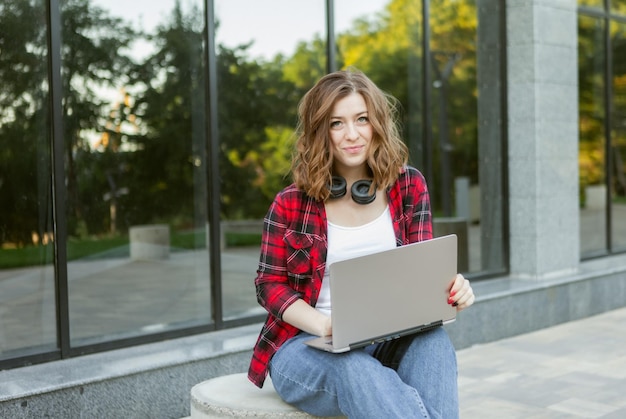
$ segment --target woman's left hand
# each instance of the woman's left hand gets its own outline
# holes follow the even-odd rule
[[[448,300],[448,303],[456,307],[458,312],[470,306],[474,303],[475,297],[471,286],[469,280],[465,279],[462,274],[458,273],[451,288]]]

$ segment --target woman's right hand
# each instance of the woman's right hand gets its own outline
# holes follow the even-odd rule
[[[331,318],[322,313],[301,299],[298,299],[285,310],[282,317],[282,320],[303,331],[316,336],[328,336],[332,334]]]

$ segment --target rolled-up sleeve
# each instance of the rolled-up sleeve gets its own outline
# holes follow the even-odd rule
[[[278,196],[271,206],[264,220],[259,265],[255,281],[257,300],[269,313],[280,319],[287,307],[301,297],[290,285],[287,270],[287,247],[284,239],[287,226],[287,220],[285,216],[285,208]]]
[[[409,231],[409,242],[416,242],[430,239],[433,237],[431,208],[429,194],[425,178],[418,170],[414,169],[412,171],[410,186],[411,190],[408,195],[412,197],[414,203]]]

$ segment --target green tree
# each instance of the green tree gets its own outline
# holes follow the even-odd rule
[[[314,85],[326,72],[326,42],[317,35],[309,42],[299,42],[294,53],[282,66],[283,75],[285,80],[290,82],[297,88],[295,93],[304,93]]]
[[[102,221],[108,214],[108,205],[103,199],[103,192],[109,189],[106,176],[87,176],[89,183],[84,182],[80,179],[88,169],[104,172],[106,168],[96,167],[101,160],[91,149],[87,134],[91,130],[104,131],[103,116],[109,113],[110,102],[98,93],[98,89],[114,89],[127,82],[127,75],[133,64],[131,59],[123,54],[137,34],[119,18],[112,17],[106,10],[94,5],[88,0],[67,0],[62,3],[61,17],[62,21],[62,70],[64,131],[69,223],[68,221],[69,234],[85,233],[85,228],[89,228],[97,232],[102,232]],[[88,223],[88,218],[97,224]]]
[[[432,107],[432,137],[435,142],[430,156],[412,156],[413,163],[419,165],[425,158],[434,165],[434,178],[428,180],[431,185],[439,186],[443,153],[450,153],[451,163],[455,176],[469,176],[477,182],[477,108],[476,47],[477,23],[476,8],[474,0],[444,1],[431,1],[429,19],[431,30],[430,54],[426,57],[421,49],[421,32],[423,27],[421,1],[413,0],[391,0],[382,12],[368,19],[364,18],[357,20],[349,30],[338,36],[340,63],[342,67],[354,66],[365,72],[384,90],[390,93],[401,102],[401,118],[407,143],[414,154],[424,140],[421,135],[421,105],[423,101],[422,78],[422,63],[426,60],[433,74]],[[437,203],[441,193],[441,188],[432,188],[434,192],[433,202]],[[447,74],[443,71],[447,65],[451,67]],[[452,190],[453,185],[449,184],[444,189]]]
[[[32,243],[32,232],[40,237],[51,230],[51,188],[49,176],[50,166],[48,125],[48,89],[47,85],[45,11],[40,2],[21,0],[7,0],[0,4],[0,204],[0,244],[8,242],[19,245]]]
[[[613,181],[612,189],[614,193],[620,196],[626,196],[626,58],[626,25],[621,22],[613,22],[611,26],[611,38],[613,49],[613,95],[612,136],[611,143],[612,163],[610,166],[613,173],[612,177]],[[612,6],[618,8],[621,12],[626,11],[626,3]]]
[[[604,138],[605,134],[604,125],[606,111],[603,106],[602,93],[606,85],[606,81],[601,70],[604,65],[603,42],[603,30],[595,18],[580,16],[579,21],[578,45],[579,87],[579,129],[580,133],[579,148],[579,182],[581,200],[585,197],[584,189],[587,185],[602,183],[604,179]]]
[[[178,1],[168,20],[157,27],[156,32],[147,37],[154,46],[155,52],[144,60],[135,70],[131,77],[130,83],[135,91],[134,100],[130,107],[130,114],[136,115],[139,132],[128,135],[128,141],[133,144],[133,151],[127,153],[127,167],[123,178],[129,189],[125,216],[127,225],[157,222],[171,222],[183,225],[196,225],[206,218],[206,119],[203,38],[203,15],[197,8],[184,13]]]
[[[269,63],[259,62],[248,59],[246,45],[230,50],[220,45],[218,60],[218,80],[219,84],[218,99],[220,142],[223,154],[220,160],[220,171],[222,183],[222,212],[224,217],[229,219],[262,217],[277,191],[287,183],[286,172],[290,158],[290,148],[284,148],[289,141],[288,127],[296,127],[296,106],[302,92],[294,83],[283,76],[283,63],[280,57]],[[272,179],[273,188],[263,183],[267,178]],[[279,160],[279,164],[267,164]]]

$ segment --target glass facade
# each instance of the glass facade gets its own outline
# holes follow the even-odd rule
[[[605,148],[605,119],[606,115],[604,94],[605,90],[604,65],[606,55],[603,40],[604,28],[604,21],[582,15],[579,19],[579,103],[580,121],[579,161],[580,194],[581,198],[581,239],[581,253],[585,255],[603,251],[606,247],[606,213],[603,209],[606,201],[605,176],[604,170],[605,164],[604,152]]]
[[[579,14],[579,35],[578,39],[580,135],[579,146],[580,212],[581,257],[586,258],[622,252],[626,249],[626,198],[626,66],[625,59],[626,10],[623,2],[613,2],[612,14],[604,8],[605,4],[598,5],[601,11],[581,10]]]
[[[262,219],[275,194],[287,184],[297,106],[302,95],[327,71],[356,66],[401,101],[402,132],[411,152],[411,163],[426,175],[431,192],[436,234],[455,232],[462,236],[460,270],[475,279],[506,272],[504,175],[503,82],[502,6],[495,0],[477,8],[476,0],[304,0],[296,3],[288,0],[141,1],[99,0],[28,1],[9,0],[0,5],[0,105],[0,366],[15,366],[260,321],[263,315],[254,291]]]
[[[584,7],[603,8],[606,0],[578,0],[579,5]]]
[[[203,60],[203,5],[185,1],[185,7],[173,0],[150,5],[151,13],[161,18],[153,21],[142,6],[129,10],[126,2],[103,2],[64,1],[61,9],[65,152],[67,196],[67,241],[70,339],[73,347],[209,323],[211,319],[206,238],[207,218],[206,106],[205,101],[206,79]]]
[[[611,22],[611,53],[612,59],[611,70],[612,87],[611,108],[612,118],[610,152],[611,160],[608,164],[611,178],[611,197],[610,195],[612,221],[611,226],[611,248],[615,251],[626,251],[626,223],[622,222],[626,219],[626,2],[617,2],[624,19],[619,22],[615,21]]]
[[[624,0],[610,0],[611,7],[611,11],[615,13],[617,13],[623,16],[626,12],[626,1]]]
[[[57,336],[54,253],[52,168],[50,154],[50,123],[48,67],[47,63],[48,49],[44,0],[25,2],[14,0],[0,4],[0,24],[2,28],[0,56],[0,289],[0,360],[48,351],[57,350]]]
[[[327,71],[325,3],[315,0],[298,1],[274,0],[263,2],[216,0],[215,4],[216,18],[218,102],[220,197],[221,257],[222,297],[225,320],[265,313],[257,302],[253,283],[259,259],[259,248],[262,220],[275,194],[287,184],[291,152],[291,140],[296,121],[296,110],[299,99],[314,82]]]

